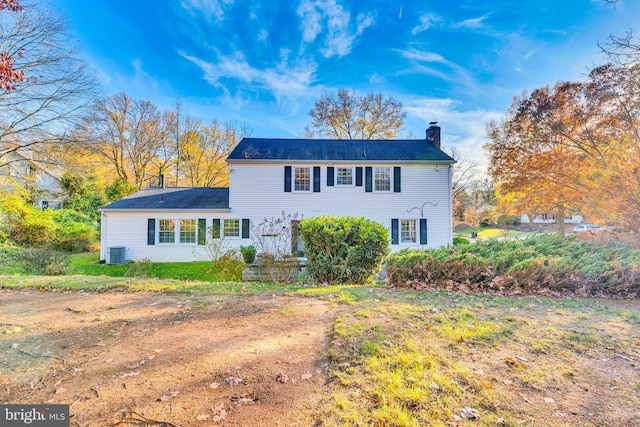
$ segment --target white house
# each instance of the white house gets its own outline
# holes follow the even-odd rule
[[[552,224],[556,223],[556,215],[553,213],[542,213],[534,216],[533,221],[534,224]],[[583,215],[577,214],[566,213],[565,215],[564,222],[568,224],[570,223],[573,224],[583,223],[584,219]],[[529,216],[526,214],[521,214],[521,224],[530,224]]]
[[[40,209],[58,209],[62,208],[62,201],[65,191],[62,186],[61,181],[61,177],[58,173],[47,167],[42,162],[34,161],[28,151],[10,150],[0,150],[3,154],[2,162],[3,164],[0,168],[0,177],[8,178],[27,188],[31,188],[35,190],[36,201],[35,205]]]
[[[231,248],[252,244],[252,227],[267,218],[282,218],[282,213],[297,214],[302,219],[320,216],[363,216],[386,225],[390,229],[391,249],[395,251],[407,247],[435,247],[452,244],[452,216],[451,177],[454,160],[440,149],[440,127],[431,125],[424,140],[349,140],[244,138],[227,158],[230,169],[230,188],[152,188],[141,191],[102,208],[101,259],[110,262],[113,251],[127,260],[176,261],[207,260],[209,256],[205,244],[211,230],[215,230],[212,238],[222,238]],[[297,250],[293,241],[292,252]]]

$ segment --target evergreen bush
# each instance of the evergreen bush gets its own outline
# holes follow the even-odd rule
[[[305,255],[308,260],[307,268],[309,273],[318,283],[346,283],[363,284],[371,280],[380,267],[389,250],[389,232],[382,224],[360,217],[342,217],[326,216],[308,219],[301,221],[301,233],[305,248]]]

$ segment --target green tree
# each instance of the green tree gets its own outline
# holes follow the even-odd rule
[[[61,183],[67,194],[67,196],[64,201],[64,208],[70,209],[87,214],[88,216],[97,221],[99,217],[98,209],[107,203],[107,198],[104,190],[100,187],[96,176],[85,177],[77,174],[67,173],[61,178]]]

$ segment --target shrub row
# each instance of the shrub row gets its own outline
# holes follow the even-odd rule
[[[534,293],[561,295],[624,296],[640,296],[640,251],[621,245],[604,246],[553,235],[541,235],[522,240],[478,242],[474,244],[462,244],[434,250],[404,250],[388,257],[387,266],[389,281],[392,286],[420,289],[443,289],[476,292],[493,292],[505,294]]]

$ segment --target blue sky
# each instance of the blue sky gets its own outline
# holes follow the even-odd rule
[[[180,95],[185,112],[209,120],[246,122],[254,131],[254,137],[299,137],[310,120],[309,111],[322,93],[335,93],[341,86],[363,93],[382,93],[403,103],[407,115],[403,136],[422,138],[430,120],[440,122],[444,147],[457,147],[464,156],[486,166],[486,158],[481,146],[486,142],[485,125],[488,120],[502,118],[514,95],[560,81],[581,79],[592,66],[607,62],[597,45],[611,34],[622,35],[630,28],[640,29],[640,1],[627,0],[613,8],[603,5],[602,0],[472,0],[404,1],[370,0],[51,0],[53,8],[67,17],[80,43],[82,53],[101,81],[106,95],[125,92],[136,98],[150,99],[161,109],[172,108]]]

